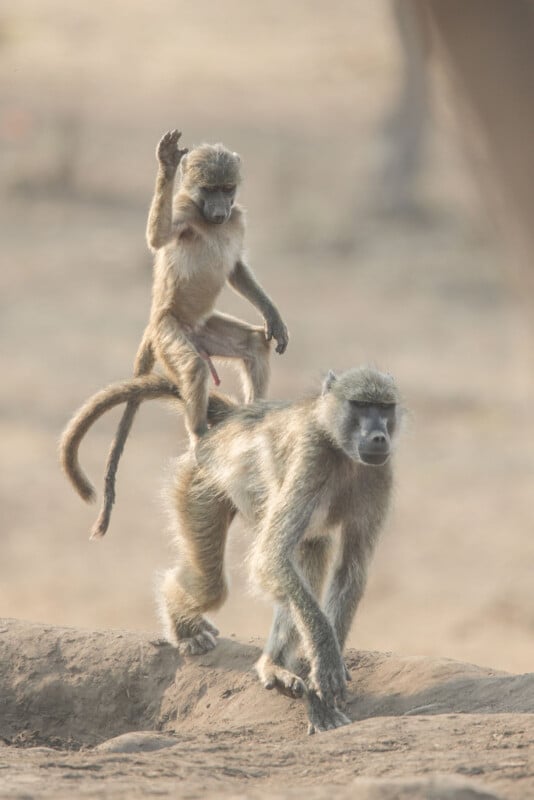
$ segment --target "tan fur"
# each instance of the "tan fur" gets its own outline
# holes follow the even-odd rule
[[[135,363],[134,376],[149,374],[156,363],[162,366],[169,379],[179,386],[185,406],[185,422],[193,447],[207,431],[207,412],[210,372],[207,359],[213,357],[233,360],[240,367],[245,403],[265,396],[269,377],[269,342],[272,337],[277,340],[277,352],[284,352],[288,339],[287,330],[275,306],[259,285],[243,259],[245,225],[243,209],[234,204],[235,191],[240,182],[240,158],[222,145],[202,145],[189,152],[178,149],[179,133],[172,130],[162,138],[157,148],[158,168],[155,190],[147,222],[147,243],[155,254],[154,276],[150,317]],[[110,450],[106,467],[104,501],[100,515],[92,531],[92,538],[103,536],[107,530],[115,497],[115,480],[118,463],[138,407],[132,399],[127,405]],[[216,300],[226,282],[255,305],[265,318],[264,327],[250,325],[214,310]],[[94,497],[93,489],[79,481],[80,494],[85,500]],[[180,184],[173,201],[173,187],[177,167],[180,165]]]
[[[389,506],[392,484],[391,455],[397,435],[401,413],[398,392],[391,376],[363,367],[338,376],[329,374],[320,396],[294,403],[260,401],[240,407],[219,396],[211,395],[207,415],[212,426],[197,448],[177,461],[168,496],[178,552],[177,566],[166,573],[162,586],[161,611],[167,637],[182,653],[199,654],[216,646],[216,630],[202,614],[223,604],[227,591],[224,568],[224,551],[229,526],[236,512],[242,516],[252,535],[250,566],[253,580],[276,603],[273,627],[257,671],[264,686],[299,698],[305,693],[311,730],[327,730],[349,722],[341,710],[348,675],[341,655],[356,608],[364,591],[368,565]],[[77,462],[77,449],[84,434],[103,412],[121,402],[165,396],[180,399],[175,384],[151,376],[112,386],[96,395],[79,411],[62,440],[62,460],[73,483],[83,474]]]

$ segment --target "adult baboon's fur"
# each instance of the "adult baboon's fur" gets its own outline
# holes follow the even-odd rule
[[[241,367],[245,403],[265,396],[269,374],[269,342],[273,337],[277,342],[276,352],[283,353],[288,343],[288,332],[274,304],[262,289],[245,263],[243,254],[245,226],[243,209],[234,203],[237,188],[241,180],[239,156],[220,145],[202,145],[190,151],[178,149],[179,131],[171,131],[163,136],[157,147],[158,173],[147,225],[147,242],[155,257],[151,314],[134,363],[134,376],[149,374],[158,361],[169,378],[179,386],[184,405],[185,421],[193,446],[207,429],[208,384],[210,372],[218,379],[210,357],[230,359]],[[132,399],[127,403],[108,456],[105,475],[104,504],[92,531],[92,537],[102,537],[107,530],[115,497],[115,479],[119,460],[139,403]],[[251,325],[213,310],[216,300],[226,281],[261,312],[265,320],[264,327]],[[83,499],[92,501],[95,492],[89,483],[80,483],[75,486]],[[174,178],[180,165],[180,184],[173,200]]]
[[[369,368],[358,368],[337,376],[330,372],[318,397],[294,403],[259,401],[249,405],[237,405],[222,396],[210,395],[208,418],[212,426],[196,449],[178,460],[169,494],[179,554],[177,566],[164,575],[161,609],[167,637],[182,653],[197,654],[215,647],[217,631],[203,616],[203,612],[220,607],[226,596],[224,553],[228,528],[236,513],[242,514],[253,535],[250,561],[252,577],[275,602],[275,617],[268,643],[256,667],[263,684],[297,697],[306,693],[311,730],[325,730],[349,722],[340,709],[345,697],[347,675],[341,653],[366,581],[367,567],[389,506],[392,478],[390,456],[399,425],[399,395],[391,377]],[[77,413],[64,434],[61,447],[64,470],[76,486],[86,481],[77,459],[78,444],[92,423],[108,409],[120,403],[158,397],[180,398],[177,387],[161,378],[147,377],[112,386],[97,394]]]

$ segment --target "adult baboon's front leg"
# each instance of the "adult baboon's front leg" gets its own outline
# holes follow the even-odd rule
[[[268,512],[268,523],[258,537],[253,558],[253,566],[260,585],[274,596],[278,602],[290,606],[312,668],[307,683],[309,692],[314,692],[329,707],[334,708],[345,700],[346,686],[345,670],[335,632],[330,622],[321,609],[309,586],[302,578],[296,563],[296,548],[306,529],[318,501],[318,487],[306,485],[291,478],[296,469],[291,469],[286,478],[287,489],[278,499],[275,508]],[[296,474],[302,474],[302,468],[297,464]]]
[[[351,624],[365,588],[367,577],[367,566],[371,553],[370,542],[374,542],[375,537],[373,531],[367,531],[367,536],[355,526],[352,521],[344,525],[341,531],[341,553],[338,565],[334,571],[326,591],[324,605],[326,613],[334,628],[342,651],[350,629]]]
[[[306,688],[305,682],[310,672],[309,662],[299,657],[297,652],[300,644],[300,636],[291,609],[284,605],[277,605],[270,634],[264,652],[256,665],[256,671],[265,688],[270,689],[274,688],[293,697],[302,697]],[[327,537],[302,541],[298,547],[298,562],[301,573],[307,582],[316,598],[320,596],[330,559],[331,543]]]

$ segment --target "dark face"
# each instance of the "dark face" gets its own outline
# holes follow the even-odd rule
[[[348,409],[344,439],[346,443],[345,448],[352,457],[367,465],[380,466],[386,463],[391,453],[392,438],[395,432],[396,424],[396,405],[391,403],[378,404],[371,404],[354,401],[347,401]]]
[[[232,209],[236,193],[236,185],[230,185],[228,186],[205,186],[199,188],[199,206],[205,220],[213,224],[223,224],[229,219]]]

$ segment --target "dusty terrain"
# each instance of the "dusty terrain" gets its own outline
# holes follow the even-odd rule
[[[399,657],[389,654],[350,651],[347,657],[353,688],[346,711],[354,723],[334,732],[307,737],[304,704],[261,689],[250,668],[261,652],[258,647],[223,639],[211,654],[183,661],[170,646],[159,646],[147,637],[125,632],[90,632],[4,620],[0,629],[0,660],[11,665],[11,670],[0,673],[0,735],[8,747],[0,746],[1,796],[86,797],[178,796],[189,797],[312,797],[341,796],[386,800],[400,797],[459,800],[528,797],[533,785],[532,746],[534,742],[534,675],[516,676],[445,659]]]
[[[76,406],[100,386],[128,375],[149,306],[150,260],[144,241],[145,219],[154,177],[153,147],[163,130],[180,125],[187,143],[221,140],[242,154],[246,173],[241,198],[248,210],[250,263],[283,312],[292,334],[287,354],[273,357],[272,397],[292,397],[317,387],[325,371],[370,361],[394,373],[412,414],[396,460],[397,482],[395,505],[371,570],[369,586],[351,634],[350,646],[405,657],[452,658],[514,673],[531,673],[534,656],[532,488],[534,475],[531,363],[532,337],[514,280],[514,262],[480,200],[476,140],[467,157],[450,107],[443,75],[433,75],[433,106],[418,192],[412,208],[392,211],[382,177],[391,145],[383,130],[398,86],[399,57],[387,3],[295,2],[178,4],[163,0],[155,8],[136,0],[124,6],[97,2],[82,8],[60,0],[22,0],[0,14],[0,183],[2,259],[0,287],[3,383],[0,401],[1,507],[0,614],[63,626],[128,629],[143,642],[159,633],[153,599],[157,573],[173,559],[158,498],[167,462],[184,447],[183,424],[158,404],[142,409],[120,468],[117,505],[106,540],[90,544],[86,536],[98,509],[83,506],[58,470],[56,448],[60,431]],[[191,774],[190,796],[205,796],[203,786],[237,796],[248,791],[248,777],[223,769],[266,772],[272,787],[311,784],[347,784],[357,776],[466,775],[481,764],[481,782],[526,798],[525,753],[532,753],[529,708],[502,706],[498,715],[448,705],[445,713],[411,717],[375,708],[360,715],[366,720],[322,739],[304,738],[302,709],[261,693],[247,674],[249,703],[273,716],[245,721],[235,706],[218,734],[226,749],[211,748],[207,726],[190,747],[164,749],[159,756],[106,756],[116,773],[117,792],[167,791],[166,776]],[[61,763],[76,765],[64,774],[98,778],[94,754],[3,748],[2,764],[30,764],[42,782],[16,787],[24,772],[0,771],[13,795],[65,792],[80,778],[61,778]],[[243,565],[248,533],[236,523],[227,563],[233,580],[230,599],[215,618],[224,636],[265,638],[270,620],[270,607],[249,594]],[[116,417],[111,415],[88,437],[81,459],[98,488]],[[228,292],[220,307],[254,321],[254,310]],[[417,671],[408,673],[403,696],[422,692]],[[92,674],[94,650],[81,648],[80,669]],[[242,767],[227,765],[237,729]],[[19,730],[28,722],[29,698],[17,709]],[[384,677],[377,691],[391,695],[394,674]],[[508,738],[526,745],[509,757]],[[239,650],[243,674],[254,658]],[[194,721],[188,716],[178,734],[186,738]],[[182,673],[194,687],[198,666]],[[234,391],[234,378],[225,372],[223,388]],[[257,776],[254,791],[261,797],[263,778]],[[0,665],[9,677],[14,669],[9,660]],[[210,704],[220,714],[226,698]],[[381,755],[371,749],[391,740]]]

